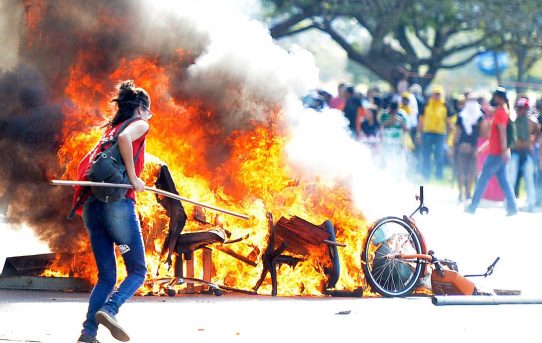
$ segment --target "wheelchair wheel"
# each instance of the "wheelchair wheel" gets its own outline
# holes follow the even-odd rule
[[[407,223],[401,219],[396,217],[386,217],[377,221],[369,233],[362,254],[362,262],[365,278],[372,290],[372,291],[388,297],[402,297],[410,295],[416,287],[424,266],[423,262],[419,260],[406,260],[398,258],[394,255],[401,254],[420,254],[422,251],[420,240],[415,230]]]
[[[168,287],[166,291],[167,295],[171,297],[177,296],[176,295],[177,293],[175,289],[170,287]]]

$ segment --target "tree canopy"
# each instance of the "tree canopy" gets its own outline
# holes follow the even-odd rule
[[[347,53],[348,58],[363,65],[384,80],[395,86],[400,79],[406,78],[425,87],[433,80],[438,70],[455,68],[464,65],[484,51],[495,49],[506,49],[519,59],[523,58],[523,70],[528,69],[540,56],[540,47],[533,46],[533,41],[540,42],[541,11],[534,0],[519,1],[501,0],[421,0],[413,1],[391,0],[262,0],[269,10],[271,35],[276,39],[314,29],[327,34]],[[357,32],[363,32],[370,37],[368,43],[363,45]]]
[[[518,92],[524,91],[525,87],[524,82],[529,71],[542,56],[542,9],[538,0],[524,0],[520,1],[500,0],[493,0],[487,4],[487,8],[488,12],[493,13],[493,17],[486,16],[485,21],[482,26],[485,30],[499,33],[494,38],[500,42],[501,49],[508,52],[515,59],[516,79],[515,85]]]

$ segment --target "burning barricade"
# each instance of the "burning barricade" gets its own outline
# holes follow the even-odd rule
[[[24,14],[18,45],[21,64],[1,75],[0,82],[8,91],[0,95],[6,109],[2,115],[1,157],[7,162],[2,169],[0,204],[8,203],[5,212],[6,220],[33,227],[37,237],[46,240],[52,250],[60,254],[48,270],[56,275],[79,277],[95,283],[96,270],[86,234],[80,220],[64,221],[71,193],[48,185],[45,181],[60,177],[65,180],[75,179],[77,164],[101,136],[101,129],[111,108],[106,91],[119,80],[134,79],[151,93],[155,118],[147,142],[146,164],[142,176],[147,185],[157,184],[164,164],[168,166],[176,188],[184,197],[249,215],[248,221],[231,215],[222,217],[194,215],[201,220],[185,220],[178,205],[168,206],[149,191],[138,195],[137,209],[142,227],[150,279],[170,279],[171,286],[193,272],[195,278],[233,289],[283,295],[321,295],[333,290],[357,290],[365,285],[364,268],[385,264],[390,257],[378,244],[361,249],[367,235],[367,221],[354,202],[348,182],[302,173],[291,166],[286,151],[292,132],[291,121],[299,120],[299,113],[290,114],[285,103],[296,88],[305,88],[304,73],[314,75],[305,60],[296,60],[294,54],[278,49],[267,36],[257,36],[245,44],[251,48],[245,50],[234,42],[219,42],[189,18],[177,18],[160,12],[161,21],[145,20],[151,11],[131,1],[114,2],[99,0],[88,6],[82,2],[29,1],[10,11]],[[175,255],[194,263],[193,268],[178,263],[172,276],[168,267],[175,263]],[[399,231],[390,241],[399,242],[407,236]],[[163,23],[179,29],[163,34]],[[370,253],[362,263],[360,256],[364,250]],[[198,212],[191,205],[185,204],[189,213]],[[210,258],[209,246],[216,250]],[[269,213],[280,219],[275,223]],[[171,255],[171,263],[163,263]],[[224,230],[233,232],[229,238]]]

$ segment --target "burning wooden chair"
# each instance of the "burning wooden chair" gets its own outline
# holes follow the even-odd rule
[[[267,247],[262,257],[263,265],[262,275],[253,289],[257,291],[265,279],[268,273],[270,273],[272,284],[272,295],[276,297],[278,288],[277,279],[277,268],[284,264],[294,267],[301,261],[306,259],[310,255],[312,251],[326,249],[329,259],[326,263],[326,267],[324,271],[327,277],[326,289],[333,288],[339,279],[340,273],[340,262],[337,247],[346,245],[336,242],[335,232],[331,222],[327,220],[319,226],[313,224],[301,218],[295,216],[289,219],[281,217],[277,223],[273,225],[273,216],[268,211],[267,215],[269,228],[269,238]]]
[[[214,267],[212,261],[213,248],[223,252],[256,268],[257,264],[246,257],[239,254],[225,246],[229,244],[236,243],[248,237],[246,236],[235,239],[230,239],[230,233],[222,228],[220,224],[215,222],[214,226],[210,225],[201,207],[195,206],[194,219],[201,224],[202,230],[194,232],[182,232],[186,223],[187,215],[180,201],[169,197],[158,197],[158,201],[166,210],[166,214],[170,219],[168,233],[164,241],[161,254],[163,258],[167,253],[166,263],[170,266],[175,255],[175,260],[173,264],[174,276],[150,281],[164,288],[168,295],[172,296],[176,294],[175,286],[186,284],[186,293],[196,293],[194,283],[203,286],[200,291],[205,291],[204,287],[208,288],[208,291],[218,296],[222,294],[222,289],[253,294],[255,292],[248,292],[224,286],[219,286],[212,282]],[[157,188],[178,195],[174,182],[167,166],[162,164],[157,180],[155,184]],[[203,270],[203,279],[194,278],[194,264],[193,255],[198,250],[202,250]]]
[[[211,281],[212,277],[212,250],[208,246],[218,243],[223,243],[226,241],[225,232],[217,229],[204,231],[184,233],[179,235],[175,247],[175,253],[176,257],[174,265],[174,277],[166,284],[167,294],[173,297],[176,293],[174,286],[187,283],[187,293],[195,293],[193,285],[196,284],[206,285],[212,293],[218,296],[222,294],[221,288]],[[203,248],[203,279],[193,277],[194,272],[193,255],[195,251]],[[186,275],[184,269],[184,262],[186,262],[187,268]]]
[[[170,219],[168,235],[167,235],[162,248],[162,256],[167,253],[166,263],[171,266],[173,254],[175,255],[174,270],[174,277],[157,280],[166,290],[168,295],[173,296],[176,294],[174,287],[186,283],[188,292],[193,294],[194,290],[194,284],[198,284],[206,286],[216,295],[223,294],[218,285],[211,282],[212,274],[212,250],[207,247],[213,244],[218,244],[225,243],[227,239],[227,232],[219,228],[215,228],[194,232],[182,233],[187,219],[187,216],[180,201],[166,197],[158,197],[159,203],[166,209],[166,213]],[[163,165],[160,170],[159,175],[155,184],[157,188],[178,194],[173,180],[167,166]],[[203,279],[193,277],[194,273],[193,256],[194,252],[203,248]],[[195,218],[201,221],[206,222],[202,211],[196,211]],[[186,262],[188,276],[185,275],[184,262]]]
[[[170,219],[169,230],[162,249],[162,255],[167,254],[166,261],[170,266],[175,255],[174,270],[174,277],[155,280],[171,296],[176,294],[174,287],[186,283],[188,291],[195,283],[208,287],[209,291],[217,295],[222,295],[221,289],[238,291],[255,295],[269,272],[271,276],[273,297],[277,294],[277,266],[284,264],[294,267],[301,261],[318,252],[319,260],[325,266],[324,272],[327,277],[326,289],[333,288],[339,279],[340,271],[339,257],[337,247],[345,245],[336,241],[334,228],[329,220],[318,226],[297,217],[287,219],[283,217],[274,225],[271,213],[267,214],[270,233],[267,247],[262,256],[263,271],[253,291],[245,291],[212,283],[212,248],[219,250],[256,268],[256,263],[226,247],[225,244],[237,242],[247,237],[229,241],[229,232],[216,226],[202,231],[183,233],[183,229],[187,220],[187,216],[180,201],[159,196],[158,200],[165,209]],[[173,193],[178,194],[168,168],[164,164],[161,168],[156,184],[157,188]],[[203,279],[193,278],[193,264],[192,259],[194,252],[203,249]],[[194,216],[204,227],[207,222],[204,213],[196,207]],[[186,260],[186,268],[185,272],[183,264]]]

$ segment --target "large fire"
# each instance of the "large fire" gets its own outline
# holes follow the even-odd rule
[[[58,158],[63,175],[50,175],[55,178],[75,179],[78,162],[96,144],[102,133],[101,127],[114,110],[110,102],[115,83],[130,78],[150,93],[154,115],[147,140],[146,163],[142,178],[150,187],[155,183],[160,163],[168,164],[180,195],[194,200],[249,215],[249,221],[207,210],[208,218],[219,217],[225,229],[229,230],[234,238],[249,235],[246,239],[230,247],[238,253],[255,259],[257,267],[250,266],[220,251],[214,251],[213,260],[216,272],[213,282],[249,291],[256,283],[262,270],[261,257],[266,247],[269,233],[266,213],[271,212],[276,220],[282,216],[295,215],[317,225],[328,219],[333,223],[338,241],[347,245],[340,248],[341,276],[335,288],[352,290],[364,285],[360,257],[362,243],[367,229],[363,215],[354,207],[349,190],[343,185],[320,179],[303,177],[288,164],[285,153],[289,138],[283,110],[277,102],[244,92],[234,83],[222,89],[219,96],[230,99],[218,106],[204,96],[182,97],[178,84],[197,53],[177,48],[165,58],[128,49],[115,61],[109,61],[101,47],[106,44],[97,38],[80,34],[81,44],[69,69],[69,76],[53,75],[50,81],[64,86],[53,93],[69,99],[61,108],[65,115]],[[172,270],[167,271],[159,255],[168,227],[168,217],[153,193],[138,193],[137,202],[146,248],[149,277],[172,275]],[[320,295],[323,290],[323,266],[309,259],[290,269],[285,267],[278,275],[279,295]],[[44,6],[42,1],[31,1],[27,11],[28,36],[26,41],[30,55],[37,54],[43,46],[59,54],[62,42],[55,40],[54,35],[43,32],[40,21],[47,17],[44,11],[50,11],[49,16],[56,16],[71,5]],[[52,273],[62,272],[96,281],[96,272],[88,240],[83,240],[70,249],[75,255],[68,265],[64,261],[53,268]],[[224,117],[224,104],[228,104],[228,111],[235,111],[243,97],[253,97],[254,107],[266,112],[266,119],[238,125],[232,117],[225,130]],[[98,17],[86,17],[88,31],[104,27],[113,32],[117,30],[123,35],[129,35],[128,23],[109,17],[108,4],[96,4]],[[183,232],[201,229],[201,223],[190,219],[194,206],[184,203],[189,219]],[[266,280],[260,289],[261,293],[271,293],[270,280]]]
[[[155,61],[141,57],[129,61],[123,61],[118,69],[113,72],[108,80],[97,80],[88,75],[83,75],[75,66],[71,71],[71,79],[65,91],[75,105],[67,109],[69,121],[65,123],[64,142],[59,153],[59,161],[67,168],[63,178],[74,179],[78,162],[99,138],[102,132],[98,125],[103,123],[103,118],[96,114],[111,111],[106,96],[98,107],[86,99],[95,99],[89,94],[106,94],[118,80],[131,79],[149,91],[155,116],[151,121],[151,132],[148,136],[146,166],[142,177],[148,185],[153,185],[156,179],[159,163],[165,163],[169,166],[180,194],[185,197],[250,215],[251,219],[247,221],[221,214],[223,225],[236,236],[250,235],[248,239],[236,244],[235,250],[246,256],[260,256],[266,247],[268,235],[267,210],[278,218],[282,215],[296,215],[318,224],[327,219],[332,221],[337,231],[338,240],[348,246],[340,249],[342,275],[336,288],[353,289],[362,284],[360,261],[361,244],[367,228],[360,213],[354,210],[347,190],[339,185],[331,186],[315,180],[294,180],[284,157],[284,147],[289,139],[280,132],[281,110],[276,107],[269,116],[274,119],[267,125],[255,124],[250,129],[234,131],[225,142],[210,142],[207,138],[211,130],[220,130],[212,122],[214,111],[201,103],[179,103],[167,97],[169,81],[167,70],[157,65]],[[163,208],[157,202],[153,194],[139,193],[137,207],[141,217],[150,275],[167,276],[159,255],[167,229],[168,219]],[[279,294],[321,294],[323,273],[312,260],[306,260],[293,269],[279,274]],[[212,257],[216,270],[215,282],[236,288],[249,290],[255,285],[262,267],[255,268],[218,251]],[[218,148],[214,144],[229,146],[231,157],[213,169],[205,160],[206,150]],[[85,268],[78,268],[79,275],[92,279],[96,274],[90,263],[84,263]],[[184,231],[198,230],[200,225],[197,221],[189,220]],[[85,131],[73,131],[73,127],[82,127],[79,122],[85,122]],[[189,216],[193,206],[184,204]]]

